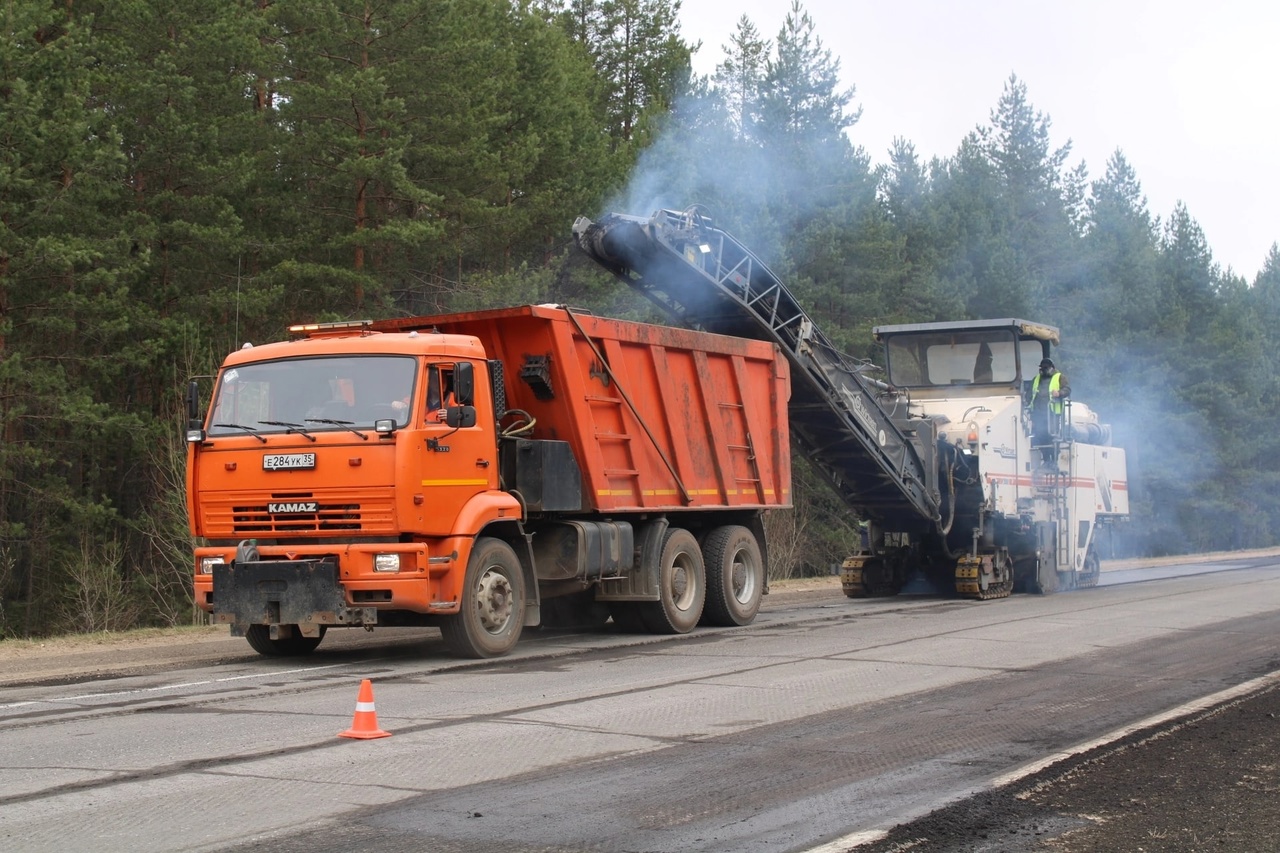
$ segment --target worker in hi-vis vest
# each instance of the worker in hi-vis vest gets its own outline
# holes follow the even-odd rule
[[[1053,440],[1061,428],[1065,400],[1070,396],[1070,386],[1065,375],[1057,370],[1051,358],[1044,358],[1040,363],[1038,372],[1032,383],[1029,405],[1032,422],[1032,446],[1040,447],[1043,460],[1047,463],[1053,462]]]

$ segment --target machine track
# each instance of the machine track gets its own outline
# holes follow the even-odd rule
[[[897,595],[901,588],[901,583],[893,578],[893,574],[882,557],[867,554],[846,558],[841,567],[841,582],[842,590],[846,597],[853,598],[886,597]]]
[[[1013,589],[1013,576],[1012,567],[1008,561],[991,554],[983,554],[976,556],[963,556],[957,562],[955,572],[955,591],[958,596],[979,600],[988,600],[1008,597]]]
[[[1087,553],[1082,570],[1076,577],[1076,588],[1080,589],[1096,587],[1100,574],[1100,564],[1092,544]]]

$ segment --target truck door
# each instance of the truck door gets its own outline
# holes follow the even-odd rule
[[[424,524],[426,533],[442,535],[470,532],[456,530],[454,523],[462,506],[478,492],[497,488],[498,469],[496,439],[486,388],[476,387],[474,365],[469,362],[435,362],[428,365],[426,394],[421,414],[425,447],[421,484],[425,500]]]

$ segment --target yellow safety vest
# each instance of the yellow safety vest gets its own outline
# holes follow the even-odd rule
[[[1060,416],[1063,412],[1063,404],[1060,398],[1055,398],[1051,395],[1060,389],[1060,378],[1062,374],[1056,371],[1051,378],[1049,386],[1050,399],[1049,400],[1049,409],[1055,414]],[[1041,376],[1038,372],[1033,380],[1032,391],[1032,401],[1033,407],[1038,394]]]

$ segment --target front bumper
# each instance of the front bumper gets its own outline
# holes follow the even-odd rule
[[[373,625],[377,623],[377,610],[372,607],[349,607],[339,577],[339,566],[332,561],[312,560],[278,560],[218,564],[213,567],[213,616],[215,623],[240,625],[280,625],[287,624],[310,625]]]

